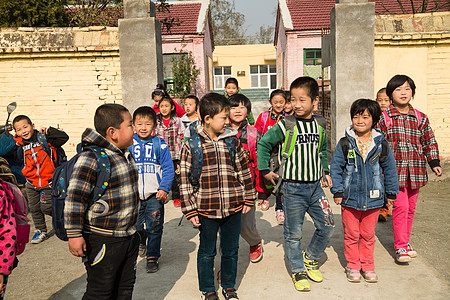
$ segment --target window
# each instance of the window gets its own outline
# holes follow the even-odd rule
[[[251,88],[265,88],[276,89],[276,65],[250,65],[250,83]]]
[[[321,57],[321,49],[304,49],[304,65],[321,65],[322,62]]]
[[[216,90],[220,89],[224,89],[225,83],[228,78],[232,77],[231,74],[232,74],[231,70],[231,66],[224,66],[222,67],[214,67],[214,89]]]

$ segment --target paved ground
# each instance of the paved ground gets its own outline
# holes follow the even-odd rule
[[[377,240],[375,250],[375,261],[379,282],[375,284],[360,283],[356,284],[347,282],[343,269],[345,265],[345,258],[343,252],[343,232],[339,207],[333,205],[336,223],[336,227],[329,246],[320,261],[324,280],[321,284],[312,283],[312,292],[302,293],[295,290],[285,263],[282,234],[283,228],[276,224],[273,206],[267,212],[256,211],[257,225],[264,242],[264,259],[257,264],[249,263],[249,247],[241,238],[237,282],[237,288],[240,299],[299,299],[304,296],[313,299],[431,299],[448,299],[450,294],[448,241],[449,221],[448,212],[450,208],[448,193],[449,185],[447,181],[430,183],[420,194],[412,240],[416,246],[419,256],[412,261],[409,266],[395,265],[391,222],[377,225]],[[181,213],[170,202],[166,207],[166,219],[160,271],[153,274],[145,273],[145,260],[138,261],[134,299],[199,299],[198,285],[196,271],[196,252],[198,241],[198,230],[192,228],[189,222],[185,220],[178,226]],[[86,284],[83,266],[79,260],[69,254],[67,244],[52,236],[48,241],[38,245],[29,245],[20,259],[20,266],[13,272],[8,286],[6,299],[81,299]],[[313,224],[309,218],[304,225],[304,246],[310,240],[313,230]],[[438,253],[438,255],[430,257],[429,253]]]

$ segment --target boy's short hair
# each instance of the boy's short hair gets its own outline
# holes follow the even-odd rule
[[[237,89],[239,87],[238,82],[238,80],[236,78],[230,77],[226,80],[225,84],[225,88],[228,84],[232,84],[236,85]]]
[[[304,77],[299,77],[292,82],[290,86],[291,93],[293,89],[300,88],[304,88],[308,90],[308,95],[311,99],[313,102],[319,95],[319,88],[318,84],[316,80],[312,78],[307,76],[302,76]]]
[[[223,111],[224,109],[228,110],[230,106],[228,99],[223,95],[216,93],[209,93],[202,97],[202,98],[200,102],[199,107],[201,122],[204,123],[205,117],[208,115],[212,118],[216,115]]]
[[[194,109],[196,110],[198,109],[199,101],[198,97],[194,95],[189,95],[185,97],[185,101],[187,99],[194,99],[195,101],[196,108]]]
[[[272,91],[270,95],[269,102],[271,102],[273,97],[277,95],[281,95],[286,101],[287,99],[286,94],[284,90],[278,89],[276,89]]]
[[[386,88],[384,87],[380,89],[379,89],[376,95],[378,99],[379,94],[384,93],[386,93]]]
[[[394,90],[398,87],[402,85],[406,82],[410,85],[412,92],[412,97],[414,97],[416,87],[414,82],[411,78],[406,75],[396,75],[390,79],[386,87],[386,93],[388,97],[392,100],[392,94]]]
[[[367,109],[368,113],[372,116],[373,121],[372,128],[377,124],[380,119],[381,113],[381,109],[377,102],[369,99],[357,99],[351,106],[350,113],[352,120],[355,115],[362,114]]]
[[[252,108],[251,102],[245,95],[241,94],[235,94],[231,96],[228,99],[231,108],[232,107],[236,107],[240,105],[242,103],[246,108],[248,113],[252,112],[251,111],[251,106]]]
[[[156,125],[156,113],[151,107],[147,106],[141,106],[134,111],[133,116],[133,124],[134,124],[137,117],[138,116],[145,117],[149,117]]]
[[[109,127],[113,127],[119,129],[121,124],[124,120],[123,113],[128,112],[127,108],[119,104],[107,103],[109,104],[104,104],[98,107],[95,113],[94,118],[94,126],[96,131],[104,137],[106,137],[106,132]]]
[[[20,115],[16,116],[13,120],[12,124],[14,128],[14,124],[20,121],[25,120],[31,125],[33,125],[32,121],[31,120],[28,116],[24,115]]]

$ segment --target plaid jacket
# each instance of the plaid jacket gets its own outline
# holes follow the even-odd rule
[[[438,146],[433,131],[430,126],[428,117],[422,112],[420,125],[418,125],[418,119],[415,115],[414,110],[411,105],[408,115],[402,115],[392,104],[387,110],[387,114],[392,118],[392,127],[388,130],[383,114],[377,126],[385,135],[390,145],[396,160],[396,165],[398,173],[399,186],[403,188],[408,186],[408,175],[410,179],[412,189],[417,189],[423,186],[427,183],[426,162],[428,162],[431,168],[435,167],[440,165]]]
[[[82,135],[82,145],[96,145],[100,147],[104,147],[110,161],[111,167],[110,181],[104,195],[97,201],[89,207],[92,198],[91,194],[96,184],[97,159],[91,151],[82,152],[75,163],[73,172],[69,183],[64,212],[65,227],[69,238],[81,236],[83,231],[105,236],[122,237],[133,235],[136,231],[136,224],[138,213],[137,209],[138,199],[138,172],[134,161],[128,149],[121,151],[94,130],[88,128]]]
[[[171,117],[168,128],[165,126],[162,119],[162,115],[158,114],[157,121],[156,136],[163,138],[168,146],[173,160],[179,159],[181,149],[184,137],[184,128],[183,123],[180,118],[175,116]]]
[[[254,186],[247,156],[240,142],[236,138],[236,168],[237,172],[233,169],[231,158],[227,147],[223,139],[228,136],[237,134],[235,130],[227,129],[224,134],[220,134],[218,141],[213,141],[203,129],[199,131],[203,149],[203,159],[202,172],[199,182],[199,190],[194,195],[192,185],[189,178],[191,170],[192,158],[188,141],[183,145],[180,164],[181,168],[180,178],[181,209],[188,219],[200,214],[209,218],[216,219],[224,218],[242,210],[243,205],[249,206],[253,206],[256,199],[256,192]]]

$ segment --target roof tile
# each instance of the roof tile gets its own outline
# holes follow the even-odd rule
[[[162,12],[156,12],[156,18],[161,21],[167,17],[172,18],[178,18],[180,22],[180,26],[173,26],[168,33],[166,27],[162,28],[162,34],[197,34],[197,25],[200,9],[202,4],[198,2],[192,3],[180,3],[173,3],[172,2],[173,6],[169,8],[170,13]]]

